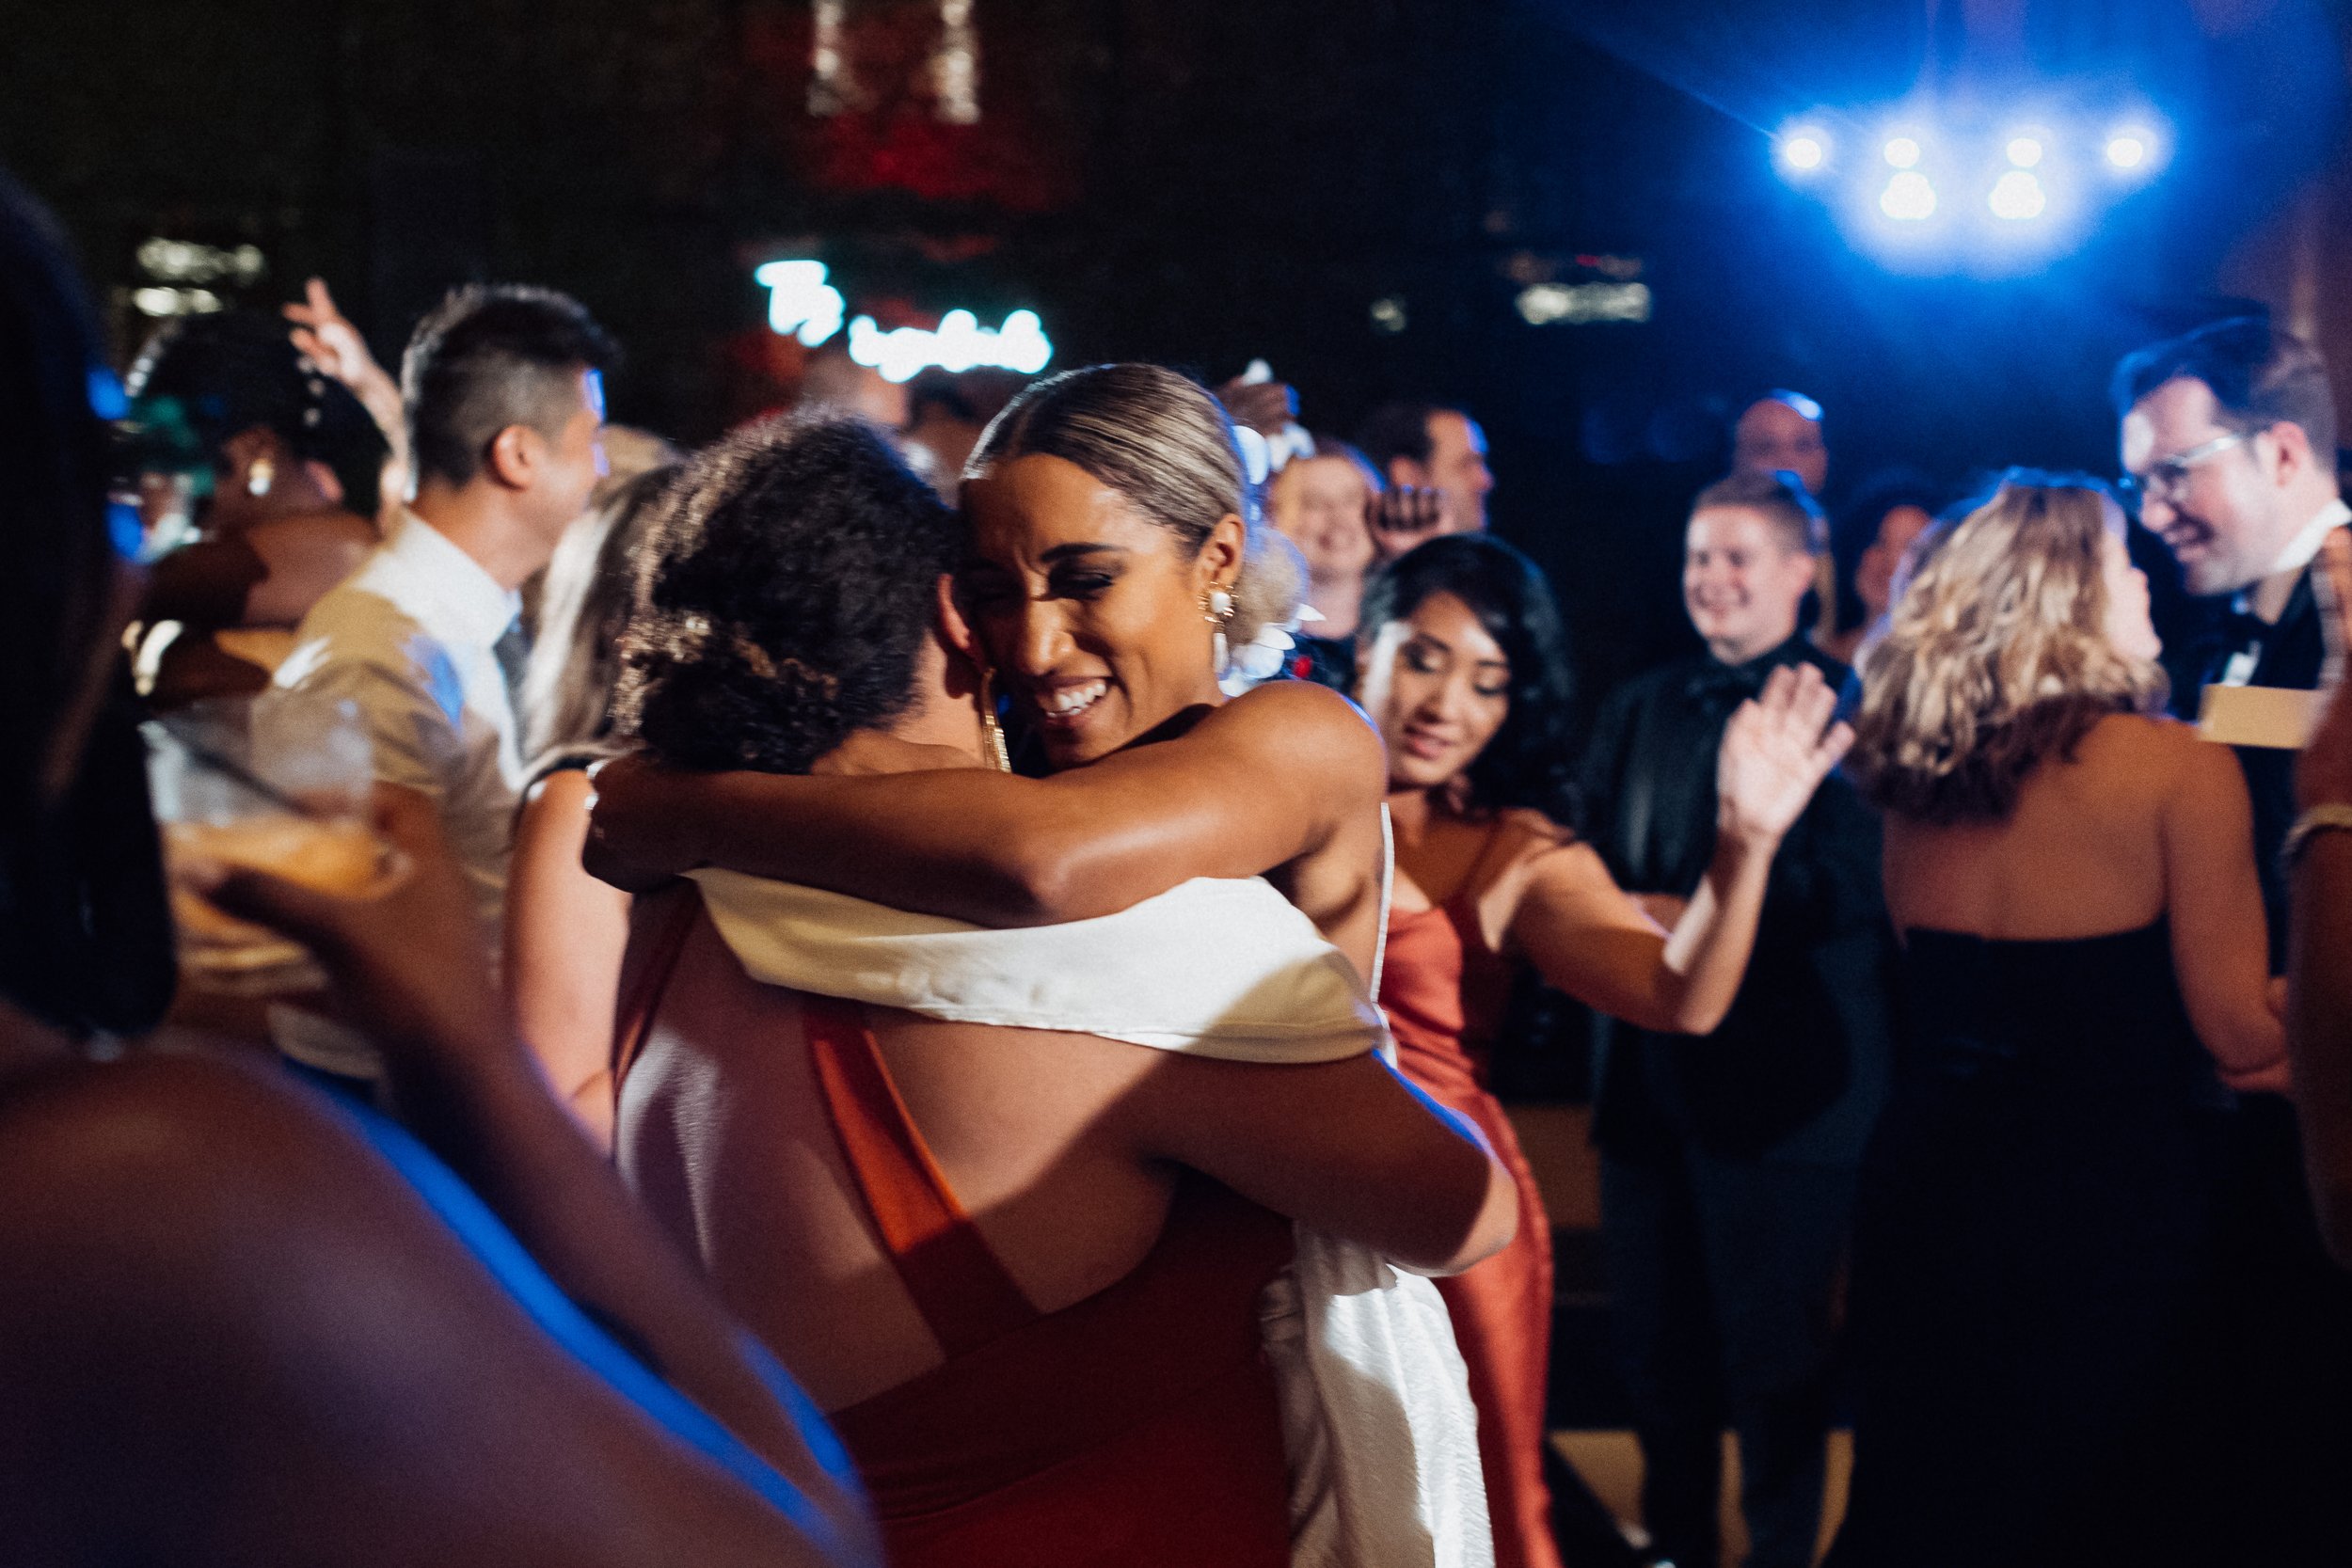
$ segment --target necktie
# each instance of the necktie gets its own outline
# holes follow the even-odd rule
[[[519,616],[510,622],[493,644],[493,652],[509,696],[512,709],[519,720],[522,710],[522,689],[529,655],[529,641]]]

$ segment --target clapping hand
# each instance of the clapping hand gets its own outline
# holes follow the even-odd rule
[[[1392,484],[1375,496],[1369,518],[1375,543],[1383,561],[1401,555],[1441,531],[1445,515],[1443,493],[1438,489]]]
[[[1775,669],[1759,695],[1741,704],[1729,721],[1718,755],[1718,832],[1767,848],[1775,847],[1806,806],[1822,779],[1843,757],[1854,738],[1850,725],[1831,722],[1836,700],[1819,671],[1808,663]]]
[[[1216,388],[1215,395],[1235,423],[1254,430],[1270,440],[1281,436],[1297,420],[1299,405],[1295,391],[1289,384],[1274,380],[1249,381],[1239,377]]]

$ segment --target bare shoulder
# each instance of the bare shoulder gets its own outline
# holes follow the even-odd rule
[[[253,525],[246,532],[259,546],[280,542],[291,546],[331,548],[356,559],[366,554],[382,542],[373,522],[340,508],[331,508],[272,518]]]
[[[1285,679],[1266,682],[1219,706],[1203,722],[1221,726],[1273,724],[1308,727],[1309,732],[1369,737],[1376,747],[1377,737],[1368,718],[1349,698],[1311,681]]]
[[[0,1253],[28,1264],[11,1271],[21,1287],[37,1278],[39,1291],[164,1292],[158,1299],[185,1300],[220,1276],[231,1259],[296,1215],[367,1183],[367,1166],[352,1135],[318,1111],[297,1087],[222,1057],[161,1054],[106,1065],[68,1064],[13,1080],[0,1095],[0,1189],[10,1196],[0,1208]],[[0,1304],[16,1293],[0,1286]]]
[[[2202,740],[2192,726],[2168,717],[2118,713],[2102,718],[2077,741],[2073,759],[2075,768],[2088,770],[2106,786],[2138,794],[2169,795],[2184,780],[2217,759],[2231,761],[2231,752]]]
[[[1304,679],[1267,682],[1211,711],[1195,733],[1236,739],[1254,748],[1270,748],[1314,769],[1328,784],[1362,783],[1376,794],[1386,784],[1386,754],[1378,734],[1361,709],[1342,694]]]
[[[1498,831],[1502,835],[1500,851],[1515,857],[1538,855],[1576,846],[1581,843],[1573,832],[1542,812],[1525,808],[1508,808],[1497,815]]]

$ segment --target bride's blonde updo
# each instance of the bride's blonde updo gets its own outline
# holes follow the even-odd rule
[[[1286,626],[1296,614],[1306,578],[1296,548],[1266,523],[1231,420],[1218,402],[1196,381],[1164,368],[1139,362],[1093,366],[1058,373],[1026,388],[989,425],[964,468],[964,480],[982,478],[993,465],[1025,455],[1052,455],[1072,463],[1120,494],[1147,517],[1177,535],[1187,557],[1199,554],[1220,517],[1237,515],[1248,530],[1244,562],[1232,589],[1235,611],[1225,628],[1230,648],[1242,648],[1266,627]]]

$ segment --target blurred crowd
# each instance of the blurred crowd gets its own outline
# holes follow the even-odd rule
[[[230,310],[168,325],[115,378],[45,214],[0,184],[0,591],[12,595],[0,847],[0,1534],[11,1561],[1284,1564],[1717,1563],[1727,1452],[1754,1568],[1820,1560],[1833,1426],[1854,1433],[1834,1565],[2342,1563],[2352,1552],[2352,705],[2334,690],[2352,585],[2327,366],[2266,321],[2225,320],[2131,355],[2114,374],[2120,478],[2011,470],[1962,489],[1904,470],[1844,483],[1811,397],[1773,389],[1738,414],[1727,471],[1690,499],[1681,585],[1694,652],[1586,694],[1546,574],[1487,528],[1488,444],[1472,409],[1398,402],[1343,438],[1317,428],[1316,387],[1252,372],[1215,388],[1149,364],[904,385],[819,352],[796,405],[692,449],[604,418],[622,352],[580,301],[537,286],[467,286],[417,323],[394,375],[317,281],[278,319]],[[1613,1353],[1643,1458],[1639,1530],[1606,1529],[1551,1443],[1552,1224],[1494,1079],[1518,1040],[1513,996],[1536,981],[1584,1006]],[[2164,647],[2143,563],[2213,606],[2211,645]],[[149,784],[151,752],[246,791],[227,812]],[[360,795],[331,810],[310,782],[349,735]]]

